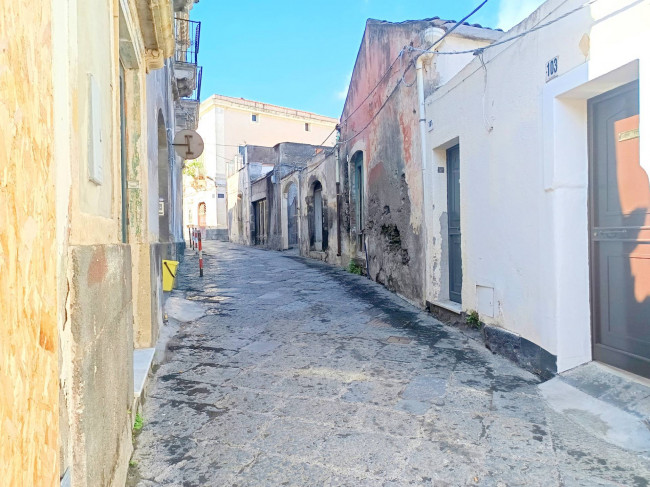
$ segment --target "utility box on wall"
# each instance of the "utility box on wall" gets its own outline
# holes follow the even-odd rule
[[[477,311],[480,316],[494,318],[494,288],[490,286],[476,285]]]

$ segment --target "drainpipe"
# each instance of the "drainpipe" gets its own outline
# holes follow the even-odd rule
[[[426,111],[424,87],[424,64],[432,60],[436,52],[432,51],[419,55],[416,61],[416,71],[419,111],[419,121],[421,152],[422,182],[423,196],[422,200],[423,204],[423,216],[421,229],[424,243],[424,267],[422,288],[423,292],[423,304],[426,304],[427,293],[428,285],[432,278],[430,272],[427,258],[429,253],[428,218],[431,210],[430,191],[427,191],[429,182],[428,159],[428,153],[426,137],[427,132],[426,121]],[[445,30],[438,28],[434,28],[428,33],[431,37],[427,40],[433,44],[438,44],[441,39],[445,34]]]
[[[335,161],[336,169],[336,196],[337,218],[337,256],[340,257],[341,255],[341,202],[340,179],[340,147],[339,142],[340,132],[340,128],[337,124],[336,147],[335,153],[336,155]]]

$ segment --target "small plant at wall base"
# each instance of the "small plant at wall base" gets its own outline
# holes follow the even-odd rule
[[[478,312],[474,310],[472,310],[467,314],[466,319],[466,324],[470,327],[475,329],[479,329],[481,328],[481,324]]]
[[[136,413],[135,421],[133,427],[134,432],[138,432],[142,429],[143,425],[143,419],[140,413]]]
[[[358,275],[362,275],[362,269],[356,262],[352,261],[351,260],[348,266],[348,271],[351,273]]]

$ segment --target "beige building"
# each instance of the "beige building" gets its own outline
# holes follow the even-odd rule
[[[272,147],[283,142],[290,142],[317,145],[334,146],[336,119],[312,113],[240,98],[234,98],[221,95],[213,95],[200,104],[199,132],[204,139],[205,150],[193,177],[186,175],[184,179],[184,221],[189,225],[206,227],[206,238],[226,238],[228,225],[227,218],[227,178],[242,167],[244,147],[248,145]]]
[[[146,368],[138,375],[135,364],[149,365],[162,321],[161,257],[175,257],[182,248],[181,162],[170,147],[176,129],[195,127],[199,100],[192,100],[192,86],[200,83],[183,55],[188,37],[188,13],[196,0],[124,0],[117,2],[85,2],[78,0],[38,1],[28,8],[15,2],[0,3],[0,27],[6,40],[0,53],[0,121],[0,261],[4,274],[0,284],[0,446],[1,484],[13,486],[94,486],[124,485],[132,448],[132,429]]]

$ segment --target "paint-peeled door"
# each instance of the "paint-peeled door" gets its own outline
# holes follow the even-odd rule
[[[640,160],[639,105],[638,82],[598,97],[590,102],[591,148],[592,274],[592,289],[594,341],[594,358],[650,378],[650,186],[647,163]]]

